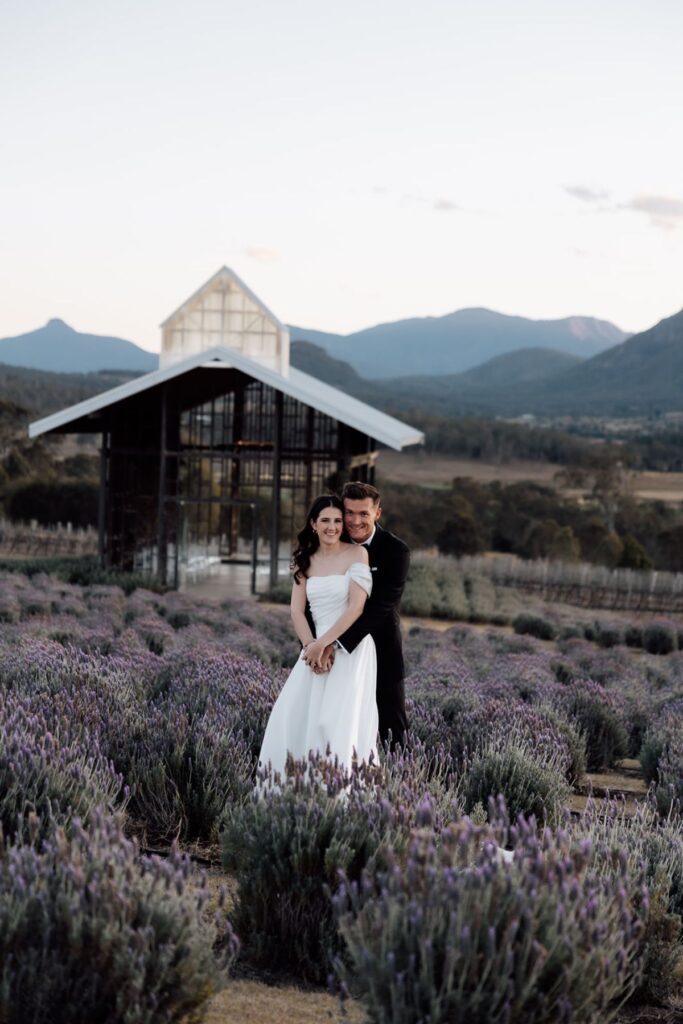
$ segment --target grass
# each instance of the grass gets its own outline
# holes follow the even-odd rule
[[[236,1022],[243,1024],[320,1024],[324,1021],[338,1021],[341,1013],[338,999],[320,991],[307,991],[291,986],[269,986],[255,980],[243,979],[232,979],[228,987],[221,992],[209,1003],[204,1024],[232,1024]],[[352,1024],[362,1024],[366,1019],[362,1006],[354,1000],[347,1000],[345,1020]]]
[[[382,450],[379,466],[380,477],[398,483],[411,483],[432,488],[450,488],[453,477],[467,477],[484,483],[496,480],[504,484],[531,481],[551,486],[555,475],[562,467],[553,463],[516,460],[505,463],[486,462],[438,454],[414,453],[397,453]],[[648,471],[633,474],[629,482],[629,493],[637,499],[680,503],[683,496],[683,473],[670,473]],[[575,491],[577,496],[583,492]]]

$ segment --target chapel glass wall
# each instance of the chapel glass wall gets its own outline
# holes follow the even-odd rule
[[[236,373],[231,374],[229,391],[220,385],[228,375],[218,370],[204,400],[185,406],[179,388],[144,404],[144,408],[129,409],[124,421],[116,424],[105,438],[106,538],[103,546],[107,563],[149,573],[176,584],[183,569],[211,560],[270,563],[271,577],[286,566],[293,540],[315,495],[338,487],[345,478],[371,479],[374,445],[369,437],[260,382]]]

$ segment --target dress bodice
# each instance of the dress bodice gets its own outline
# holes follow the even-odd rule
[[[349,586],[352,581],[359,585],[370,595],[372,588],[372,578],[369,566],[362,562],[353,562],[344,574],[309,577],[306,581],[306,595],[309,603],[317,634],[319,636],[332,626],[345,611],[348,599]]]

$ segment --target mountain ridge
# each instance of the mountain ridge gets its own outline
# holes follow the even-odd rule
[[[683,410],[683,315],[682,311],[588,359],[576,360],[551,350],[522,349],[496,357],[473,369],[459,374],[420,374],[371,381],[361,377],[347,365],[335,360],[326,353],[301,353],[295,341],[292,346],[293,363],[314,373],[314,354],[318,373],[329,375],[322,378],[368,402],[381,405],[395,414],[409,416],[412,410],[447,415],[517,416],[526,413],[540,415],[605,415],[628,416]]]
[[[470,307],[438,317],[412,318],[380,324],[346,335],[290,326],[291,341],[309,341],[322,347],[333,357],[348,362],[363,378],[381,380],[424,373],[424,349],[429,348],[430,371],[435,374],[464,372],[498,355],[524,348],[549,348],[587,359],[631,336],[609,322],[590,317],[573,316],[555,320],[537,320],[500,313],[481,307]]]
[[[59,318],[51,318],[43,327],[18,335],[0,339],[0,362],[8,366],[22,367],[61,373],[88,373],[102,370],[147,372],[158,367],[158,356],[143,349],[131,342],[114,336],[103,336],[79,332]]]

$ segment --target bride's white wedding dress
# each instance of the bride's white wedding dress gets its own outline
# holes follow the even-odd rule
[[[259,758],[261,766],[271,764],[274,772],[284,773],[288,751],[297,759],[306,758],[312,749],[325,754],[329,744],[331,757],[337,757],[344,766],[351,767],[354,751],[359,762],[368,760],[372,752],[377,762],[378,712],[376,702],[376,652],[373,638],[367,635],[351,654],[337,649],[333,666],[328,673],[316,675],[302,659],[298,660],[277,699],[268,722]],[[311,577],[305,580],[306,593],[318,636],[322,636],[341,616],[346,609],[351,579],[370,595],[373,577],[368,566],[357,561],[344,574]]]

